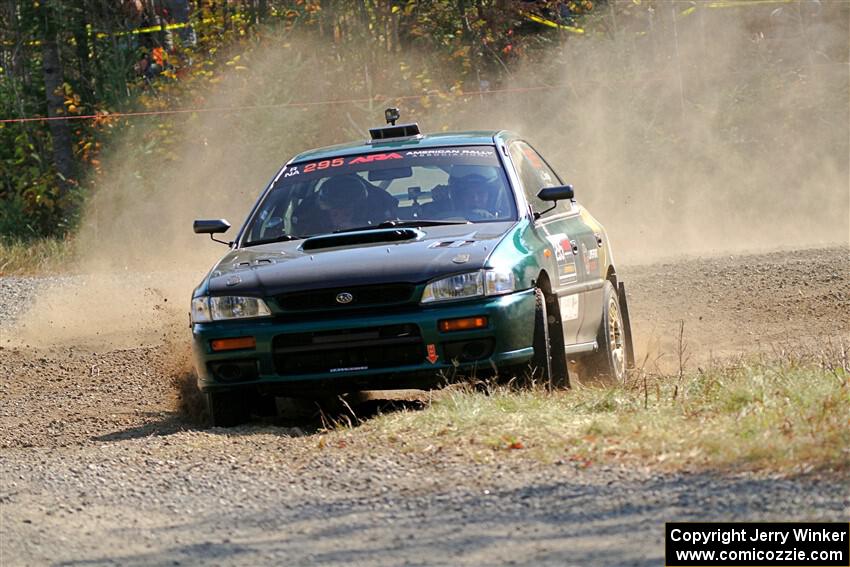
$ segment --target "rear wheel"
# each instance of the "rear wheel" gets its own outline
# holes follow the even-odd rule
[[[207,409],[211,426],[216,427],[232,427],[246,422],[249,416],[246,396],[244,392],[237,390],[230,391],[210,392],[205,393]]]
[[[633,343],[628,304],[624,282],[619,282],[618,291],[618,296],[624,329],[626,360],[627,369],[634,369],[635,365],[634,343]]]
[[[602,320],[597,337],[598,348],[596,352],[585,357],[582,362],[582,367],[589,378],[598,379],[604,382],[621,384],[625,382],[627,363],[627,339],[628,331],[624,323],[618,295],[612,283],[606,280],[603,290],[603,307]]]

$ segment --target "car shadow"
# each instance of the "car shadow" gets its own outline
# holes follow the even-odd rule
[[[131,427],[91,437],[92,442],[115,442],[149,437],[166,436],[188,431],[205,431],[212,434],[239,435],[249,435],[272,427],[282,434],[292,437],[310,436],[339,427],[356,427],[381,415],[401,411],[417,411],[428,407],[428,392],[420,392],[421,395],[411,395],[405,398],[382,399],[373,393],[364,398],[357,395],[345,396],[319,401],[298,401],[285,398],[277,398],[277,412],[273,415],[253,415],[246,423],[231,428],[211,427],[204,412],[188,413],[184,408],[167,413],[157,412],[150,415],[150,421]]]
[[[195,429],[199,428],[188,422],[181,413],[174,411],[163,416],[161,412],[157,414],[158,418],[139,425],[108,433],[91,437],[91,441],[104,442],[111,442],[158,436],[166,436],[183,431]]]
[[[298,427],[316,432],[335,428],[340,426],[355,427],[384,414],[407,410],[415,411],[425,409],[428,405],[428,400],[421,396],[412,395],[406,398],[385,399],[372,397],[365,399],[356,396],[348,397],[343,396],[330,400],[295,403],[301,413],[291,407],[291,400],[278,398],[278,408],[282,410],[276,417],[269,419],[269,424],[292,427]]]
[[[193,372],[187,371],[173,377],[177,402],[172,411],[162,411],[143,416],[144,422],[127,428],[89,437],[94,442],[111,442],[159,436],[166,436],[187,431],[204,431],[215,434],[238,435],[251,435],[272,427],[279,434],[292,437],[313,435],[341,427],[354,428],[381,415],[401,411],[417,411],[427,408],[433,399],[458,387],[469,387],[485,392],[494,384],[487,376],[465,375],[453,372],[448,375],[441,375],[432,390],[377,390],[325,396],[321,399],[267,398],[256,406],[250,420],[236,427],[223,428],[210,426],[203,396],[197,386],[197,379]],[[525,381],[513,379],[514,386],[525,384]]]

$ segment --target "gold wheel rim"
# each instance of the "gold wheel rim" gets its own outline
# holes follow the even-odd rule
[[[611,353],[611,362],[614,375],[618,382],[623,382],[625,377],[625,343],[623,333],[623,326],[622,319],[616,299],[612,297],[609,302],[608,317],[608,337]]]

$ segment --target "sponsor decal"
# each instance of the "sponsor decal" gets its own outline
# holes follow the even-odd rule
[[[573,320],[578,319],[579,313],[579,299],[577,294],[575,294],[562,297],[559,299],[561,316],[563,320]]]
[[[390,153],[386,154],[372,154],[361,156],[354,158],[347,163],[350,165],[362,163],[370,163],[376,161],[381,161],[393,159],[402,159],[404,157],[397,153]]]
[[[324,160],[317,162],[311,163],[304,166],[304,173],[308,173],[312,172],[316,170],[322,170],[334,167],[338,167],[344,165],[344,158],[336,158],[331,160]]]
[[[544,165],[540,158],[534,150],[528,146],[524,146],[522,151],[526,158],[531,164],[533,167],[543,169]]]
[[[598,250],[596,247],[588,249],[582,241],[581,247],[582,249],[582,255],[587,275],[588,274],[595,274],[599,270],[598,254]]]
[[[559,280],[563,283],[576,280],[576,271],[575,258],[572,249],[572,245],[568,235],[561,233],[549,235],[547,237],[554,251],[559,270]]]
[[[439,148],[435,149],[411,150],[405,152],[405,157],[413,158],[418,157],[434,157],[457,156],[482,157],[490,157],[495,155],[495,151],[491,149],[461,148]]]
[[[299,166],[292,166],[285,169],[281,175],[286,178],[298,175],[302,173],[312,173],[317,171],[345,166],[371,163],[381,161],[423,157],[463,157],[480,158],[495,157],[495,150],[484,148],[434,148],[436,149],[413,150],[402,152],[395,152],[359,155],[349,158],[340,157],[318,161]]]
[[[426,358],[431,364],[435,364],[439,357],[436,352],[436,348],[435,344],[427,344],[427,354]]]
[[[553,235],[548,235],[547,238],[554,249],[556,261],[560,264],[566,261],[566,255],[563,244],[565,241],[568,246],[570,244],[566,234],[560,233]]]

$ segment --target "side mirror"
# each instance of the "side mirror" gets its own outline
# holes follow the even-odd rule
[[[217,219],[213,220],[195,220],[193,224],[193,231],[197,234],[217,234],[226,232],[231,226],[227,220],[223,219]]]
[[[570,200],[574,198],[574,191],[572,185],[570,185],[547,187],[540,190],[537,195],[538,198],[545,201],[549,201]]]
[[[543,211],[533,213],[534,218],[538,219],[543,215],[555,209],[556,207],[556,202],[560,200],[570,200],[574,198],[574,192],[571,185],[565,185],[563,186],[556,186],[543,188],[538,192],[537,196],[540,200],[553,202],[551,207]]]
[[[193,223],[193,231],[197,234],[209,234],[211,239],[213,241],[232,246],[233,242],[229,242],[217,239],[212,235],[226,232],[231,226],[227,220],[223,219],[215,219],[213,220],[195,220]]]

